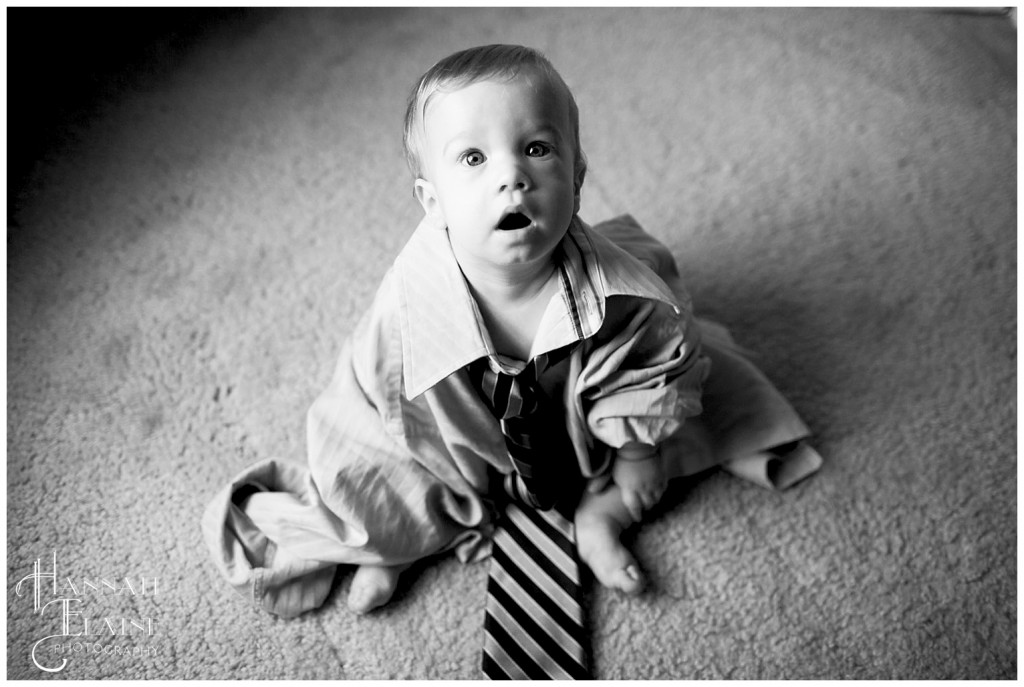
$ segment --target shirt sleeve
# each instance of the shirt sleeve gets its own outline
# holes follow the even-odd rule
[[[426,433],[434,424],[431,409],[423,402],[407,402],[402,395],[402,340],[396,312],[393,280],[386,278],[371,311],[364,317],[340,357],[331,382],[311,407],[308,416],[308,456],[311,473],[325,505],[345,524],[347,562],[389,564],[408,562],[454,547],[462,559],[471,558],[480,533],[470,532],[485,520],[485,507],[471,484],[445,451],[428,451],[434,442],[423,442],[410,434],[409,426]]]
[[[400,328],[394,315],[392,282],[386,279],[374,304],[344,346],[330,383],[308,413],[308,466],[269,459],[241,472],[213,499],[204,512],[201,529],[218,570],[236,590],[270,613],[288,618],[320,606],[330,592],[336,564],[395,564],[413,561],[443,550],[453,550],[462,561],[478,560],[487,553],[484,531],[488,517],[484,503],[466,476],[474,469],[485,475],[484,466],[460,467],[429,431],[434,418],[426,404],[405,401],[402,395]],[[410,436],[418,414],[423,436]]]
[[[677,309],[665,302],[624,296],[613,296],[607,300],[605,321],[588,348],[580,379],[581,399],[587,427],[596,440],[612,448],[618,448],[630,442],[657,445],[677,431],[686,418],[700,414],[702,386],[710,365],[701,351],[699,332],[688,309]]]

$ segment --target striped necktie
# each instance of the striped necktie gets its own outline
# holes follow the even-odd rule
[[[538,382],[541,373],[569,355],[570,347],[536,357],[516,376],[493,371],[485,358],[470,365],[470,374],[491,410],[499,420],[515,471],[506,476],[503,486],[508,499],[494,535],[485,618],[485,635],[482,670],[491,679],[589,679],[586,635],[584,629],[580,569],[571,514],[572,501],[562,497],[578,493],[579,477],[574,453],[565,430],[563,414],[549,402]]]

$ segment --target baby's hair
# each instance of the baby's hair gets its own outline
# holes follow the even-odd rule
[[[437,62],[422,76],[410,95],[406,112],[403,141],[407,163],[414,177],[422,177],[423,173],[420,157],[424,114],[431,98],[446,89],[457,89],[482,81],[494,78],[514,79],[524,69],[540,76],[553,89],[562,91],[568,107],[575,147],[574,178],[581,181],[586,169],[586,160],[580,144],[578,108],[572,93],[550,61],[537,50],[519,45],[492,44],[459,51]]]

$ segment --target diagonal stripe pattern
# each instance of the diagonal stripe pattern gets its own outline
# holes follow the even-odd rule
[[[509,500],[499,520],[493,543],[493,557],[487,590],[484,650],[481,669],[491,679],[589,679],[579,564],[573,522],[554,506],[571,481],[564,476],[573,455],[563,428],[558,430],[559,415],[551,413],[537,379],[546,369],[567,357],[571,347],[535,357],[517,376],[494,371],[485,358],[469,367],[471,377],[500,424],[514,469],[504,480],[504,490]]]
[[[488,580],[483,663],[483,674],[492,679],[589,679],[578,559],[575,555],[575,540],[564,537],[563,529],[572,530],[572,523],[555,510],[544,512],[510,502],[494,540],[492,566]],[[555,527],[550,520],[558,521]]]
[[[569,346],[535,356],[518,375],[510,375],[492,369],[486,358],[482,358],[469,365],[470,378],[493,414],[499,421],[505,440],[506,449],[515,469],[505,480],[505,492],[513,498],[535,508],[548,509],[552,507],[563,489],[558,476],[565,468],[564,459],[573,454],[559,413],[552,408],[538,382],[543,373],[569,356],[574,346]],[[535,439],[539,439],[546,448],[544,456],[539,456],[540,450]]]

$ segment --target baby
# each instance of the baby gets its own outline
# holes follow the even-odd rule
[[[572,303],[563,283],[564,242],[584,242],[588,231],[577,218],[587,163],[580,145],[577,106],[571,93],[547,59],[524,47],[499,45],[466,50],[441,61],[422,78],[408,107],[405,139],[409,164],[415,176],[414,192],[425,213],[429,231],[443,244],[445,235],[479,316],[478,330],[495,365],[515,367],[566,343],[555,325],[571,315]],[[604,420],[621,425],[613,433],[612,483],[586,491],[576,510],[575,520],[579,554],[601,584],[634,594],[644,583],[634,559],[618,540],[620,532],[660,500],[670,476],[656,446],[677,423],[649,417],[657,404],[678,405],[682,415],[699,413],[700,386],[708,363],[700,356],[698,338],[687,317],[666,296],[656,293],[614,306],[616,320],[645,330],[621,350],[622,362],[640,377],[600,400],[626,417]],[[356,573],[349,593],[349,606],[358,613],[367,611],[389,600],[401,566],[363,566]],[[610,339],[621,334],[606,327]],[[622,378],[621,368],[611,375]]]
[[[467,562],[486,558],[495,515],[494,500],[507,476],[517,474],[499,423],[481,392],[477,370],[519,376],[532,360],[552,360],[538,380],[546,405],[547,428],[541,436],[558,477],[537,476],[532,488],[550,494],[574,516],[578,553],[601,585],[635,595],[646,585],[638,563],[619,536],[662,498],[670,479],[719,465],[771,487],[787,486],[817,469],[820,459],[804,441],[808,430],[768,381],[742,357],[721,328],[694,319],[669,251],[626,216],[590,227],[577,216],[587,165],[580,143],[577,103],[547,58],[524,46],[491,45],[462,51],[440,61],[422,77],[409,100],[405,130],[406,153],[424,218],[385,277],[372,305],[345,346],[330,385],[314,403],[308,417],[309,469],[273,461],[262,462],[236,478],[207,509],[203,529],[221,573],[270,612],[288,617],[320,605],[330,588],[335,564],[356,564],[347,604],[361,614],[389,602],[402,571],[415,561],[448,550]]]

